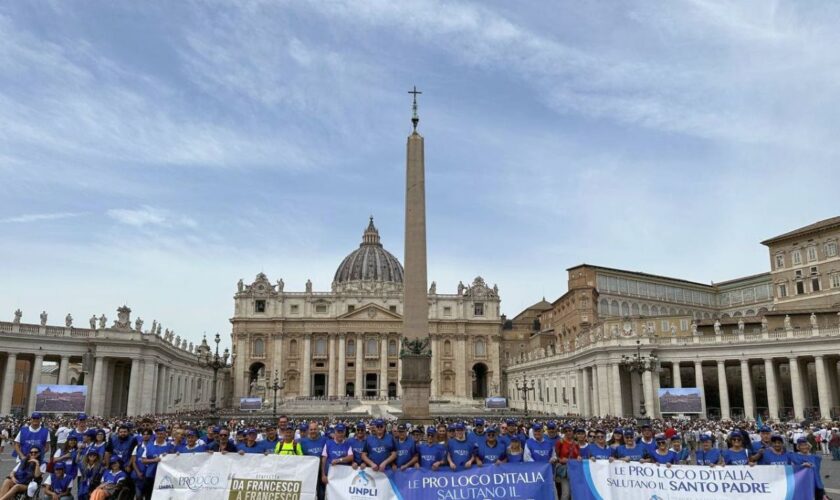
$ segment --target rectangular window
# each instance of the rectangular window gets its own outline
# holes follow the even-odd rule
[[[807,248],[807,256],[809,261],[813,261],[817,260],[817,253],[816,246],[811,246]]]
[[[797,295],[800,295],[805,293],[805,289],[804,282],[802,281],[797,281],[796,284],[796,289]]]
[[[796,265],[800,265],[802,262],[801,253],[799,250],[795,250],[792,255],[793,264]]]
[[[778,295],[781,299],[782,298],[787,296],[786,284],[779,284],[778,287]]]
[[[353,305],[348,305],[347,308],[347,312],[353,312],[355,310],[355,306]]]
[[[326,313],[327,311],[327,306],[324,304],[316,304],[315,311],[317,313]]]
[[[573,404],[577,404],[576,395],[576,387],[572,387],[572,402]]]
[[[812,286],[812,292],[816,292],[820,291],[820,283],[819,278],[812,278],[811,282]]]
[[[389,307],[389,311],[395,313],[397,312],[397,307],[396,305],[392,305],[390,306]]]
[[[662,320],[661,323],[661,332],[666,332],[670,329],[670,325],[668,320]]]
[[[300,307],[296,304],[294,304],[290,306],[290,310],[291,314],[298,314],[299,308]]]
[[[480,302],[476,302],[475,304],[474,302],[474,315],[477,316],[484,316],[484,304]]]
[[[681,319],[680,322],[680,330],[683,331],[687,331],[689,326],[689,323],[687,319]]]
[[[810,268],[810,273],[812,276],[818,274],[818,267],[814,266],[813,266],[811,267]]]
[[[840,288],[840,273],[835,273],[830,275],[830,284],[831,288]]]
[[[836,242],[828,242],[825,246],[825,252],[827,257],[833,257],[837,255],[837,246]]]
[[[258,313],[264,313],[266,310],[266,301],[264,300],[256,300],[255,303],[255,312]]]
[[[451,307],[449,306],[445,306],[443,310],[444,317],[445,316],[451,316]]]
[[[782,254],[777,254],[775,257],[775,266],[777,269],[784,268],[784,255]]]
[[[802,270],[796,270],[795,273],[795,277],[798,278],[802,278],[803,276]]]

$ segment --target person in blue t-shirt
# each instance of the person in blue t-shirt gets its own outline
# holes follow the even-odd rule
[[[245,437],[245,441],[237,444],[237,451],[240,455],[249,454],[265,454],[266,452],[265,448],[258,443],[257,438],[258,433],[257,433],[256,429],[248,429]]]
[[[111,456],[119,456],[126,472],[131,473],[131,469],[130,460],[137,440],[129,434],[129,427],[125,424],[120,424],[116,434],[112,434],[106,449]]]
[[[641,461],[658,465],[664,464],[668,467],[679,462],[676,453],[668,449],[668,445],[667,438],[663,435],[659,435],[655,437],[656,448],[653,452],[648,454],[646,458]]]
[[[456,423],[454,427],[455,438],[449,440],[447,444],[448,452],[448,461],[449,465],[452,470],[462,470],[469,469],[475,462],[475,450],[472,444],[466,439],[465,432],[465,427],[463,423]]]
[[[363,461],[375,471],[382,471],[386,470],[388,466],[396,460],[396,446],[392,435],[386,433],[384,420],[376,418],[373,422],[373,435],[368,436],[364,450],[362,454]]]
[[[743,444],[744,440],[743,436],[741,432],[736,431],[731,433],[729,437],[730,444],[728,449],[723,452],[723,460],[725,465],[755,465],[755,463],[750,461],[749,452],[745,449]]]
[[[637,443],[635,439],[635,432],[631,429],[626,429],[623,431],[625,443],[616,448],[614,454],[615,459],[627,462],[633,461],[636,462],[640,462],[646,456],[647,451],[642,445]]]
[[[670,439],[671,448],[669,449],[676,454],[678,460],[677,464],[687,464],[689,460],[690,456],[690,450],[684,444],[681,435],[677,434]]]
[[[142,457],[144,447],[148,445],[153,439],[153,431],[149,429],[143,429],[131,456],[132,471],[131,476],[133,480],[135,489],[135,498],[143,498],[143,491],[145,484],[145,475],[146,467],[138,457]]]
[[[504,427],[501,428],[501,432],[498,437],[499,441],[503,443],[507,449],[510,445],[511,441],[516,435],[516,427],[517,423],[515,419],[507,419],[504,424]]]
[[[790,461],[795,471],[808,467],[812,468],[813,470],[815,499],[822,499],[825,495],[824,485],[821,476],[821,464],[822,456],[811,454],[811,445],[805,436],[797,438],[796,443],[797,452],[789,454]]]
[[[113,456],[109,462],[109,467],[102,475],[101,483],[91,494],[91,500],[103,500],[114,494],[119,486],[127,481],[128,475],[122,469],[122,460],[117,456]]]
[[[791,463],[789,453],[785,450],[783,437],[779,435],[774,435],[769,438],[770,446],[757,449],[757,463],[760,465],[788,465]]]
[[[750,458],[755,461],[759,461],[760,457],[756,456],[759,452],[761,450],[772,447],[771,436],[771,427],[764,425],[758,429],[760,438],[759,440],[751,443],[749,450],[754,455]]]
[[[140,458],[141,463],[145,466],[145,472],[144,497],[150,498],[156,474],[157,466],[161,459],[161,457],[174,452],[174,447],[167,439],[167,431],[166,427],[160,426],[155,429],[155,438],[138,452],[138,448],[135,448],[135,455]]]
[[[88,416],[84,413],[80,413],[77,415],[77,419],[75,428],[70,432],[69,436],[75,436],[79,443],[83,442],[83,437],[85,433],[88,430],[87,425]]]
[[[527,439],[524,448],[524,462],[530,462],[555,463],[557,459],[553,443],[544,438],[542,424],[536,423],[532,425],[533,438]]]
[[[274,453],[277,445],[280,441],[280,437],[278,435],[277,428],[274,424],[270,424],[265,427],[265,438],[261,441],[259,441],[259,445],[268,453]]]
[[[346,425],[342,423],[338,423],[334,428],[333,439],[327,441],[322,452],[321,463],[321,471],[322,473],[321,480],[323,484],[328,484],[328,478],[329,468],[334,465],[348,465],[353,463],[354,450],[346,439],[346,433],[347,429]]]
[[[485,431],[486,436],[485,440],[479,442],[477,449],[477,464],[480,466],[485,464],[490,465],[498,465],[506,462],[506,447],[502,442],[497,439],[498,431],[497,427],[490,427]]]
[[[558,427],[556,421],[550,420],[552,421],[547,422],[545,428],[544,438],[552,443],[552,447],[554,447],[557,441],[561,439],[561,437],[558,431]]]
[[[606,445],[606,432],[601,429],[597,429],[594,433],[594,442],[585,447],[580,449],[579,459],[590,459],[591,461],[600,460],[608,460],[613,457],[614,451],[612,448]]]
[[[637,444],[641,446],[646,454],[651,454],[657,449],[657,445],[655,441],[653,432],[651,424],[643,424],[641,427],[641,436],[637,436]]]
[[[445,446],[441,443],[437,441],[437,430],[431,425],[427,430],[427,440],[416,445],[419,459],[418,464],[419,468],[430,470],[437,470],[442,465],[446,464],[447,458],[447,451]]]
[[[209,451],[206,444],[198,444],[198,437],[195,430],[189,429],[191,430],[186,431],[186,442],[180,445],[175,448],[176,453],[180,454],[201,453]]]
[[[48,460],[51,455],[50,446],[50,435],[48,429],[42,425],[42,416],[40,412],[32,412],[29,426],[21,428],[14,440],[15,456],[22,460],[28,460],[27,454],[21,450],[27,450],[33,447],[37,447],[42,451],[41,460]]]
[[[72,486],[74,477],[66,474],[65,466],[65,462],[58,462],[54,464],[54,472],[47,477],[43,482],[45,497],[54,500],[72,500]]]
[[[360,465],[364,465],[362,458],[362,453],[365,447],[367,435],[366,425],[363,421],[359,421],[355,426],[355,434],[350,438],[348,440],[353,451],[354,456],[353,461],[353,466],[354,468]]]
[[[406,469],[415,465],[417,461],[416,450],[416,444],[413,438],[408,435],[406,424],[399,424],[397,428],[396,435],[395,444],[397,455],[396,459],[392,465],[395,470],[405,471]]]
[[[701,434],[699,437],[699,441],[700,445],[698,449],[695,453],[695,460],[697,465],[713,466],[721,464],[722,455],[721,454],[720,449],[713,447],[712,438],[709,434]]]
[[[314,421],[309,423],[307,432],[305,437],[301,437],[299,440],[304,456],[310,456],[321,457],[322,453],[328,439],[320,433],[317,422]]]
[[[486,438],[485,421],[481,418],[475,418],[473,424],[474,428],[467,436],[468,441],[470,441],[473,446],[477,448],[480,442],[484,441]]]

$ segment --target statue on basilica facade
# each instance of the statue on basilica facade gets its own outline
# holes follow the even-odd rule
[[[107,319],[105,315],[103,313],[99,318],[99,329],[105,329],[106,327]]]
[[[766,317],[767,316],[762,316],[761,323],[761,328],[762,332],[767,332],[768,325],[768,321]]]
[[[306,293],[312,293],[312,283],[310,279],[307,279],[305,286],[305,289]]]
[[[244,283],[243,279],[240,278],[238,282],[237,281],[237,286],[238,292],[242,292],[244,288]]]
[[[745,325],[743,319],[744,318],[739,318],[738,324],[737,325],[739,333],[739,334],[743,334],[744,333]]]
[[[178,336],[175,337],[175,345],[176,347],[180,347],[181,342],[181,338],[179,334]]]
[[[72,327],[73,319],[71,314],[69,313],[68,313],[65,318],[65,324],[67,328],[68,328]]]
[[[156,335],[157,333],[157,323],[156,319],[153,319],[153,322],[150,331],[151,334]]]
[[[142,333],[142,329],[144,322],[139,316],[135,321],[135,330],[138,332]]]
[[[816,315],[812,312],[810,316],[810,324],[812,329],[818,329],[818,323]]]
[[[283,292],[284,290],[284,281],[282,278],[277,281],[277,291],[279,292]]]
[[[47,316],[48,318],[46,311],[42,311],[42,312],[40,315],[40,325],[42,326],[46,326],[47,322]]]
[[[693,320],[691,323],[691,332],[693,336],[699,335],[698,334],[698,328],[696,320]]]
[[[457,294],[459,295],[463,295],[465,288],[465,286],[462,281],[459,281],[459,283],[457,289]]]
[[[432,295],[436,294],[436,282],[434,281],[433,280],[429,289],[429,294]]]
[[[95,313],[89,320],[90,329],[93,330],[97,329],[96,328],[96,323],[97,319],[95,315]]]
[[[157,329],[155,333],[157,336],[161,336],[161,332],[162,326],[160,323],[157,325]]]
[[[22,316],[22,311],[18,308],[14,313],[14,318],[13,323],[16,324],[20,324]]]
[[[792,330],[792,325],[791,320],[789,315],[786,315],[784,319],[784,327],[786,331]]]
[[[721,335],[721,323],[719,319],[716,319],[713,327],[714,327],[715,336],[716,335]]]

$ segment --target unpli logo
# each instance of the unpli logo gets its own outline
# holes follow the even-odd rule
[[[170,475],[165,475],[167,476],[164,476],[162,480],[161,480],[157,489],[161,490],[162,489],[173,489],[174,487]]]
[[[349,494],[354,497],[370,497],[374,498],[378,496],[378,491],[376,488],[375,480],[363,470],[359,470],[354,478],[352,479],[351,484],[348,489]]]

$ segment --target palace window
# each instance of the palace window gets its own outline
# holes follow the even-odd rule
[[[662,332],[666,332],[669,331],[670,327],[669,321],[667,320],[662,320],[660,325],[661,327],[660,331]]]
[[[353,305],[348,305],[347,308],[347,312],[353,312],[355,310],[355,306]]]
[[[388,345],[388,355],[391,356],[396,356],[397,354],[397,344],[395,340],[389,340]]]
[[[316,304],[315,311],[317,313],[326,313],[327,311],[327,305],[323,304]]]
[[[451,356],[452,354],[452,349],[451,342],[447,339],[444,343],[444,355],[447,356]]]
[[[298,314],[299,310],[299,306],[296,304],[292,304],[290,307],[290,313],[293,314]]]
[[[354,356],[355,354],[355,342],[353,339],[349,339],[348,341],[347,339],[346,350],[346,354],[349,356]]]
[[[446,316],[451,316],[452,312],[452,308],[449,306],[445,306],[443,310],[443,315]]]
[[[817,251],[816,246],[811,246],[807,248],[807,253],[808,261],[813,261],[817,260]]]
[[[811,280],[811,288],[812,292],[816,292],[820,291],[820,281],[818,277],[813,277]]]
[[[253,356],[257,357],[261,357],[265,355],[265,345],[264,340],[260,339],[255,339],[253,343]]]
[[[266,310],[266,301],[264,300],[256,300],[255,303],[255,312],[258,313],[264,313]]]
[[[484,303],[479,302],[475,302],[477,303],[474,303],[474,315],[477,316],[484,316]]]
[[[687,331],[689,326],[688,321],[687,319],[681,319],[680,322],[680,330],[683,331]]]
[[[784,268],[784,255],[782,254],[776,254],[775,259],[775,266],[777,269]]]
[[[827,257],[833,257],[837,255],[837,243],[833,241],[832,241],[825,244],[825,253]]]
[[[378,344],[377,340],[373,338],[369,338],[366,342],[365,347],[365,354],[368,356],[376,356],[378,353]]]
[[[796,282],[796,291],[797,295],[800,295],[805,293],[805,289],[804,282],[800,280]]]
[[[317,356],[327,356],[327,338],[318,338],[315,342],[314,354]]]
[[[830,275],[830,284],[831,288],[840,288],[840,273],[834,273]]]
[[[298,344],[297,340],[293,339],[290,342],[290,355],[297,356],[298,352]]]
[[[474,348],[475,357],[486,357],[486,344],[484,340],[480,338],[476,340]]]
[[[779,298],[782,298],[787,297],[787,293],[786,284],[780,284],[777,286],[778,294]]]
[[[800,265],[802,262],[801,254],[800,250],[795,250],[792,255],[793,264],[796,265]]]

